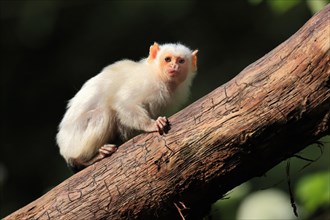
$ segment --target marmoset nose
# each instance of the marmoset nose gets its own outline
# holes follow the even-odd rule
[[[178,69],[179,65],[174,62],[172,63],[171,63],[170,67],[176,70]]]

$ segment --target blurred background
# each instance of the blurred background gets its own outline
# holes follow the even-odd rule
[[[231,79],[247,66],[270,51],[293,34],[317,11],[330,2],[326,0],[257,0],[215,1],[60,1],[42,0],[12,1],[1,0],[1,137],[0,160],[0,219],[39,197],[72,174],[59,154],[55,141],[57,127],[65,111],[66,102],[80,89],[84,82],[101,71],[102,67],[124,58],[138,60],[148,55],[149,46],[155,41],[159,43],[180,42],[194,49],[199,49],[198,60],[198,75],[194,82],[190,102],[196,100]],[[225,198],[215,203],[208,217],[214,219],[295,219],[290,203],[285,161],[270,171],[263,177],[255,178],[231,191]],[[290,160],[292,189],[301,219],[330,219],[330,165],[329,136],[322,139],[325,147],[311,146],[298,154],[316,162],[310,162],[294,158]],[[286,214],[279,217],[278,213]]]

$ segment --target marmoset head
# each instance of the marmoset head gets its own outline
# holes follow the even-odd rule
[[[190,74],[192,78],[197,69],[197,54],[198,50],[192,51],[187,47],[181,44],[167,44],[159,45],[155,42],[150,48],[149,56],[147,60],[150,63],[154,63],[158,68],[158,74],[160,74],[161,79],[168,82],[174,82],[179,84],[186,80],[186,78],[190,76]]]

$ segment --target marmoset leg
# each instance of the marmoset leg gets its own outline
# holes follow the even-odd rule
[[[69,163],[69,166],[75,173],[85,168],[86,167],[91,165],[103,159],[103,158],[111,156],[113,153],[117,151],[117,149],[116,145],[110,144],[106,144],[100,148],[97,154],[89,160],[88,161],[84,161],[78,158],[76,159],[70,159],[68,165]]]

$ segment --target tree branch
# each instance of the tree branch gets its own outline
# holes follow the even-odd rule
[[[190,219],[205,214],[209,205],[229,190],[253,177],[261,175],[274,166],[329,133],[330,109],[330,76],[329,59],[330,39],[329,20],[330,4],[313,17],[295,34],[268,54],[246,68],[236,77],[170,118],[172,128],[167,135],[143,134],[136,137],[122,145],[115,154],[87,168],[66,180],[40,198],[6,217],[6,219],[137,219],[180,217],[181,214]],[[177,204],[183,207],[178,214]]]

